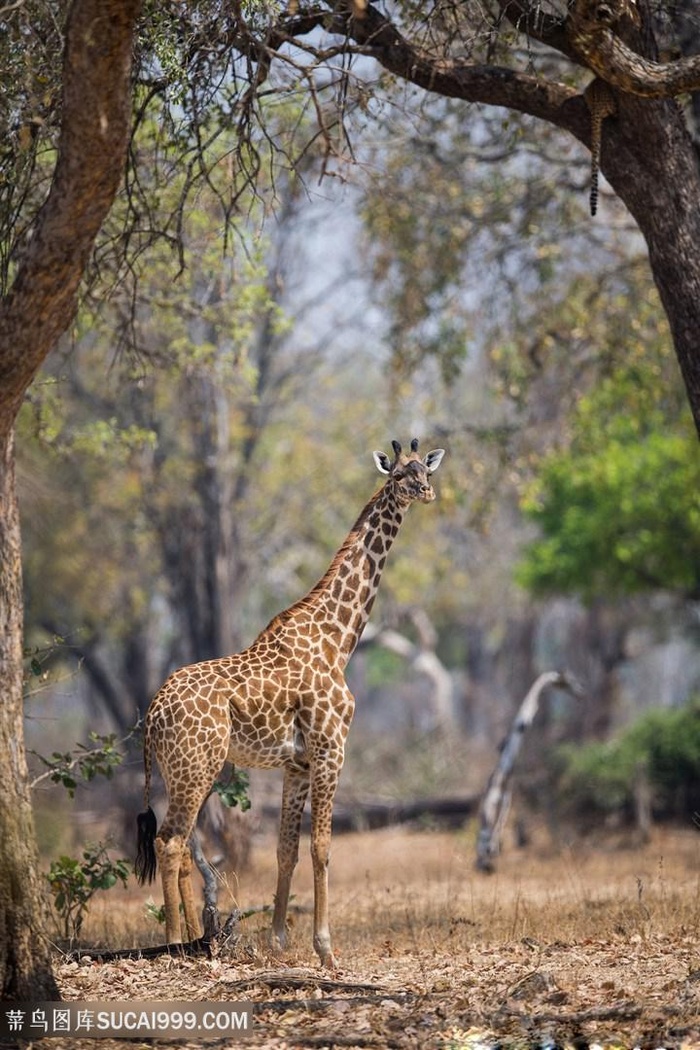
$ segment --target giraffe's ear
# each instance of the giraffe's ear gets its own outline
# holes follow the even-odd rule
[[[380,473],[387,475],[390,473],[391,467],[391,462],[385,453],[378,451],[374,451],[373,456],[376,466]]]
[[[428,473],[432,473],[437,470],[445,454],[445,449],[439,448],[431,451],[425,456],[424,461]]]

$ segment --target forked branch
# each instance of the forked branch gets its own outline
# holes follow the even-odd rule
[[[639,54],[622,39],[620,32],[638,16],[631,0],[578,0],[567,23],[568,40],[575,54],[601,79],[629,94],[649,98],[673,98],[683,93],[700,90],[700,55],[695,55],[664,63],[654,61]]]

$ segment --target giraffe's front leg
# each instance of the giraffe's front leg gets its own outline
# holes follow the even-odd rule
[[[309,789],[309,775],[307,771],[293,770],[285,770],[277,853],[278,874],[272,923],[271,940],[274,949],[283,949],[286,944],[286,918],[292,878],[298,860],[300,831],[302,815]]]
[[[329,909],[328,872],[331,839],[333,802],[340,772],[331,766],[315,772],[311,787],[311,850],[314,884],[314,925],[313,944],[323,966],[335,970],[336,964],[331,945]]]

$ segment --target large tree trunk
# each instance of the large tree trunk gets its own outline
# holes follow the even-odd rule
[[[11,429],[0,436],[0,681],[2,685],[2,702],[0,708],[0,753],[3,757],[3,774],[0,778],[0,973],[2,980],[1,998],[20,1000],[54,1000],[60,997],[51,970],[48,942],[42,933],[44,910],[37,860],[23,739],[23,659],[23,613],[19,516],[15,489],[13,436]]]
[[[700,250],[700,176],[697,153],[680,107],[675,101],[620,95],[618,103],[619,110],[616,120],[607,120],[601,160],[601,169],[636,221],[648,247],[651,268],[670,326],[676,352],[696,426],[700,432]]]
[[[3,773],[0,779],[0,985],[4,1000],[48,1000],[60,998],[51,970],[49,945],[43,933],[44,902],[30,802],[23,742],[23,610],[19,519],[15,487],[13,427],[25,392],[41,364],[73,317],[78,288],[96,236],[114,198],[124,165],[130,125],[131,54],[140,0],[75,0],[67,14],[62,119],[58,158],[51,190],[36,223],[9,294],[0,305],[0,749]]]

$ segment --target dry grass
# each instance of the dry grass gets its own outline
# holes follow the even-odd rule
[[[323,983],[311,945],[311,872],[305,856],[297,873],[291,946],[284,960],[275,959],[266,948],[267,915],[246,919],[242,940],[234,959],[126,961],[110,964],[66,964],[58,972],[67,998],[96,1000],[121,998],[253,1000],[259,1004],[252,1047],[356,1046],[458,1048],[496,1045],[519,1047],[541,1044],[700,1047],[700,833],[657,830],[651,843],[639,849],[571,847],[557,854],[545,847],[504,854],[494,876],[475,873],[473,841],[466,835],[394,829],[335,838],[332,865],[332,914],[340,977],[350,987]],[[116,946],[157,941],[161,932],[144,921],[144,893],[135,889],[127,895],[112,891],[94,909],[84,933]],[[254,870],[227,884],[220,906],[235,902],[243,909],[271,901],[274,885],[274,842],[257,850]],[[375,985],[375,993],[352,989],[357,984]]]

